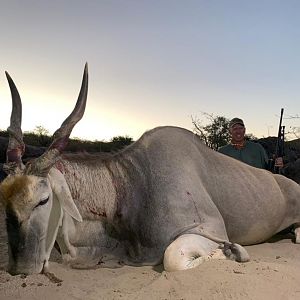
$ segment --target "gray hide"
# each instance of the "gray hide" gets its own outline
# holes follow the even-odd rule
[[[65,155],[57,167],[61,170],[69,186],[75,203],[83,219],[83,223],[78,223],[71,218],[65,218],[57,239],[64,255],[71,246],[65,245],[64,239],[76,248],[77,254],[73,256],[73,263],[101,264],[115,256],[115,260],[134,265],[157,264],[162,261],[165,249],[174,239],[184,233],[193,233],[213,236],[218,239],[248,245],[259,243],[292,224],[300,221],[300,188],[296,183],[280,175],[274,175],[268,171],[254,168],[210,149],[203,144],[193,133],[181,128],[173,127],[159,127],[146,133],[136,142],[119,153],[103,158],[94,155],[86,158]]]

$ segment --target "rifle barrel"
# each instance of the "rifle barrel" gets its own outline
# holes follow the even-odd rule
[[[279,123],[278,134],[276,144],[274,162],[278,157],[282,157],[284,154],[283,155],[284,139],[284,134],[285,126],[282,126],[282,122],[283,116],[284,108],[281,108],[280,122]],[[274,172],[277,173],[279,172],[279,168],[274,165]]]

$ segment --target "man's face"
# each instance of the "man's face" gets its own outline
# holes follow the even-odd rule
[[[244,141],[245,135],[245,127],[239,124],[236,124],[229,129],[232,138],[232,142],[235,143],[240,143]]]

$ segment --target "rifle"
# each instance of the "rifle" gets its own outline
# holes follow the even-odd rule
[[[285,126],[282,126],[282,121],[284,109],[282,107],[281,109],[280,121],[279,124],[278,133],[276,145],[274,159],[274,168],[273,172],[278,174],[279,172],[280,174],[280,169],[275,164],[276,159],[279,157],[283,157],[284,155],[284,140],[285,130]]]

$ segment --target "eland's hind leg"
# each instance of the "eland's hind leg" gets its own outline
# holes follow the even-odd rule
[[[300,244],[300,223],[298,222],[299,223],[295,223],[294,226],[295,242],[296,244]]]

